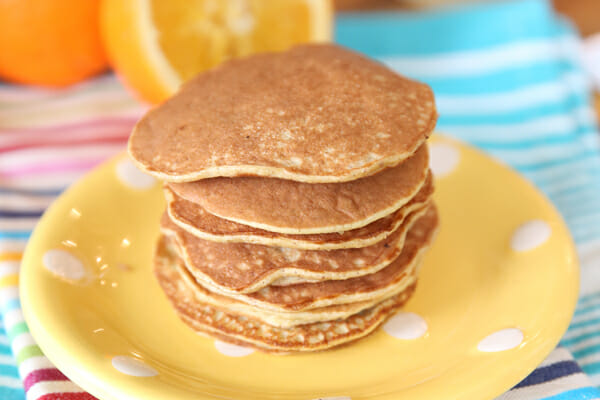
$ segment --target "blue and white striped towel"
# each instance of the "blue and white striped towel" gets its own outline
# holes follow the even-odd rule
[[[336,40],[382,61],[401,73],[426,82],[433,86],[440,115],[438,130],[474,144],[519,170],[545,192],[563,214],[578,246],[582,267],[582,296],[574,319],[561,344],[571,351],[594,385],[600,384],[600,149],[595,113],[590,104],[590,83],[582,68],[580,40],[571,24],[555,14],[549,2],[541,0],[515,0],[473,5],[425,13],[375,13],[366,18],[364,14],[343,14],[338,20]],[[533,374],[500,399],[600,399],[600,392],[590,386],[590,381],[570,359],[568,350],[558,349]]]

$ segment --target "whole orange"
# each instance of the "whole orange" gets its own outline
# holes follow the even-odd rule
[[[99,0],[0,0],[0,78],[13,82],[49,86],[64,86],[84,79],[100,72],[107,68],[107,61],[101,42],[99,28]]]

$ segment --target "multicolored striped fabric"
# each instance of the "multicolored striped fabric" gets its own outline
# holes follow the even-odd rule
[[[19,378],[19,371],[16,365],[11,351],[9,339],[4,329],[4,325],[0,330],[0,398],[9,400],[16,399],[20,399],[24,398],[24,390],[22,381]]]
[[[562,212],[574,233],[581,254],[584,293],[571,327],[562,342],[575,356],[595,384],[600,384],[600,166],[595,117],[589,105],[587,79],[581,71],[578,58],[578,40],[569,25],[555,16],[546,2],[539,0],[519,0],[431,13],[403,15],[345,15],[338,19],[336,40],[384,61],[401,72],[429,82],[436,92],[440,114],[439,129],[482,147],[498,158],[520,170],[546,192]],[[47,91],[0,85],[0,315],[0,398],[7,400],[86,400],[94,398],[66,379],[46,358],[29,333],[20,308],[17,285],[20,258],[30,233],[43,211],[62,190],[91,168],[122,149],[131,128],[145,108],[130,97],[111,75],[62,91]],[[499,400],[531,400],[600,399],[600,394],[565,348],[558,348],[528,377]]]
[[[107,76],[61,91],[47,91],[0,85],[0,311],[3,329],[0,333],[0,400],[20,400],[26,398],[30,400],[88,400],[94,398],[68,380],[44,355],[31,336],[24,321],[19,302],[18,287],[19,263],[29,235],[43,212],[59,193],[79,177],[109,157],[123,150],[132,126],[146,108],[130,97],[112,76]]]
[[[579,362],[582,368],[590,377],[593,384],[600,387],[600,293],[594,293],[581,298],[569,329],[562,341],[561,344],[569,349]],[[595,266],[598,267],[598,261]]]

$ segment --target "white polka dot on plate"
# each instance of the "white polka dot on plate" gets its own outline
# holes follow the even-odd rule
[[[509,328],[497,331],[491,334],[480,341],[477,347],[479,351],[486,352],[496,352],[508,350],[517,347],[523,342],[524,336],[522,331],[517,328]]]
[[[152,188],[156,183],[156,179],[153,177],[139,170],[128,158],[125,158],[116,164],[116,172],[119,179],[124,185],[134,189],[143,190]]]
[[[124,374],[137,377],[151,377],[157,375],[158,373],[156,370],[139,360],[129,356],[116,356],[112,358],[112,364],[115,369]]]
[[[249,348],[223,342],[217,340],[214,344],[216,349],[222,354],[231,357],[243,357],[252,354],[256,350]]]
[[[539,220],[533,220],[519,226],[514,233],[511,240],[511,246],[513,250],[521,252],[531,250],[541,245],[548,240],[551,235],[551,228],[545,221]]]
[[[454,171],[460,160],[460,152],[454,145],[447,143],[434,143],[429,146],[430,152],[430,167],[434,175],[438,178],[444,177]]]
[[[402,312],[395,315],[386,322],[383,327],[384,331],[390,335],[398,339],[409,340],[420,338],[427,332],[428,328],[426,321],[420,316],[416,314],[408,312]]]
[[[42,263],[44,267],[54,274],[62,278],[75,281],[80,280],[85,277],[86,273],[84,265],[78,258],[67,251],[59,249],[53,249],[45,252],[42,258]]]

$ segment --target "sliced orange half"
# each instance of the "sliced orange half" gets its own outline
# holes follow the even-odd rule
[[[101,11],[101,21],[103,40],[113,67],[123,80],[130,87],[144,100],[157,103],[172,95],[183,82],[200,72],[210,68],[230,58],[243,56],[257,52],[284,50],[297,43],[330,40],[332,28],[332,5],[331,0],[103,0]]]

